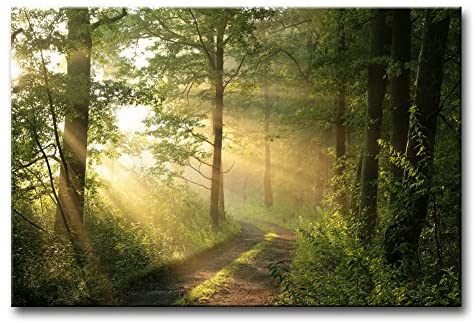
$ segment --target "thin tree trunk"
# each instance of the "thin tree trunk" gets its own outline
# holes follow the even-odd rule
[[[217,31],[216,52],[216,65],[214,70],[215,84],[215,108],[213,122],[214,136],[212,176],[210,206],[210,214],[214,227],[217,228],[219,224],[219,204],[221,169],[222,138],[223,136],[223,119],[224,97],[223,69],[224,65],[224,45],[223,41],[224,35],[224,29],[219,26]]]
[[[225,217],[225,210],[224,191],[224,178],[223,167],[223,163],[221,163],[220,178],[219,198],[219,215],[220,219],[224,221]]]
[[[409,121],[410,93],[410,72],[407,64],[410,60],[411,50],[411,30],[410,9],[392,9],[392,16],[393,20],[392,27],[392,61],[400,65],[400,73],[391,79],[391,98],[390,105],[391,117],[390,140],[391,144],[398,153],[405,154],[408,139]],[[392,164],[391,171],[395,180],[402,182],[403,174],[403,169]],[[394,201],[394,194],[392,194],[391,201]]]
[[[335,98],[336,108],[335,128],[336,136],[336,159],[337,163],[336,174],[338,176],[342,175],[344,170],[344,166],[342,163],[342,159],[345,154],[345,131],[344,118],[346,106],[346,83],[342,75],[337,80],[337,94]],[[343,23],[341,20],[338,24],[338,44],[337,51],[338,55],[342,55],[345,50],[345,35]]]
[[[57,232],[64,233],[68,225],[78,241],[83,232],[84,195],[86,167],[87,134],[89,119],[90,88],[91,52],[92,42],[90,32],[90,21],[88,8],[76,8],[68,10],[68,39],[72,49],[67,58],[67,73],[71,84],[66,88],[69,94],[65,95],[71,100],[65,119],[63,141],[63,149],[66,165],[62,165],[60,170],[58,198],[63,209],[64,218],[58,206],[56,211],[55,228]]]
[[[271,139],[270,134],[270,121],[271,105],[271,101],[269,97],[269,89],[267,81],[264,81],[263,87],[264,97],[264,122],[265,144],[265,160],[264,183],[264,203],[267,208],[273,207],[273,199],[271,179],[271,168],[270,143]]]
[[[385,66],[381,63],[375,62],[374,60],[383,56],[385,53],[384,47],[385,43],[385,21],[386,15],[384,10],[376,10],[376,16],[371,22],[370,57],[370,62],[368,68],[368,101],[366,121],[365,142],[365,152],[363,156],[361,175],[361,185],[360,212],[361,229],[359,233],[361,240],[366,243],[371,241],[377,221],[377,201],[378,179],[378,163],[377,156],[379,152],[379,147],[377,141],[380,137],[382,114],[382,106],[385,94],[386,82],[384,77],[385,73]]]
[[[344,123],[345,119],[346,99],[346,81],[342,73],[338,73],[337,78],[337,93],[335,97],[336,112],[335,119],[335,132],[336,162],[335,175],[337,176],[338,180],[335,188],[337,192],[336,200],[344,211],[347,208],[344,180],[341,176],[343,175],[345,169],[344,160],[346,149],[346,131]],[[338,44],[337,45],[337,55],[342,56],[346,49],[345,38],[344,23],[342,15],[340,10],[340,15],[337,27]]]
[[[431,186],[433,157],[437,126],[438,111],[440,102],[440,92],[443,79],[444,65],[444,58],[446,49],[450,17],[440,19],[434,10],[427,10],[425,14],[424,31],[417,76],[415,103],[417,115],[417,120],[421,128],[425,153],[419,154],[421,146],[418,139],[415,140],[413,135],[409,136],[407,157],[425,178],[427,189]],[[419,192],[414,192],[415,198],[409,211],[398,214],[386,231],[385,240],[386,258],[391,263],[395,263],[404,258],[416,261],[420,235],[426,219],[428,209],[429,189]],[[421,135],[415,134],[418,138]]]
[[[358,192],[360,192],[360,184],[362,169],[363,157],[361,153],[358,157],[358,161],[356,171],[354,183],[354,194],[352,195],[351,204],[351,210],[353,210],[356,214],[359,210],[360,196],[359,197]]]

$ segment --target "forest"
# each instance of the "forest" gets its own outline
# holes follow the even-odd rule
[[[460,8],[182,8],[134,8],[90,7],[33,9],[11,8],[11,179],[11,306],[461,306],[462,156],[461,48],[462,25]]]

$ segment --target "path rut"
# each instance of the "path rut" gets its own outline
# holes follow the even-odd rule
[[[251,223],[241,222],[242,233],[234,239],[191,258],[184,262],[166,269],[158,270],[136,286],[121,302],[124,306],[171,306],[193,288],[203,282],[211,278],[221,269],[232,262],[242,254],[263,240],[266,233]],[[236,272],[231,275],[225,284],[218,289],[216,293],[206,300],[195,304],[203,306],[270,306],[278,292],[278,284],[268,271],[268,265],[273,262],[281,261],[284,266],[290,264],[294,238],[293,233],[288,230],[274,224],[266,223],[265,227],[270,229],[279,235],[276,239],[272,240],[267,247],[248,263],[240,265]]]

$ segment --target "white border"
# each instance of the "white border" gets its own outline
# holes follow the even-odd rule
[[[19,321],[52,322],[127,322],[131,321],[156,322],[160,320],[207,322],[230,322],[257,321],[280,322],[298,321],[305,322],[323,321],[340,322],[399,322],[403,321],[436,322],[473,321],[475,316],[473,309],[473,256],[473,223],[474,211],[472,198],[474,178],[473,165],[473,146],[475,123],[471,105],[472,97],[471,89],[473,70],[473,65],[470,60],[473,55],[473,22],[472,1],[431,1],[427,0],[409,1],[404,0],[385,2],[378,1],[302,0],[293,2],[288,0],[217,0],[213,1],[161,0],[157,1],[149,0],[95,0],[57,0],[38,2],[27,0],[7,0],[1,2],[0,20],[2,39],[0,63],[4,66],[2,74],[0,116],[1,128],[0,145],[2,154],[0,172],[0,194],[2,210],[0,217],[0,249],[1,255],[0,278],[1,322]],[[366,7],[385,6],[400,7],[463,6],[464,37],[463,68],[464,113],[463,120],[464,127],[463,144],[463,198],[464,209],[463,224],[463,267],[463,308],[448,311],[443,309],[415,309],[319,308],[298,310],[282,308],[270,309],[235,309],[231,308],[215,309],[169,309],[165,308],[149,309],[99,309],[54,309],[20,310],[10,308],[10,170],[10,133],[9,66],[10,8],[14,6],[45,7],[73,6],[166,6],[271,6],[288,7],[292,6],[305,7]]]

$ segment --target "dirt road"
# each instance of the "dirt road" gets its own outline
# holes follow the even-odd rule
[[[294,238],[291,232],[277,225],[265,223],[265,232],[253,224],[241,222],[242,233],[233,240],[202,253],[180,264],[167,269],[158,271],[137,284],[129,294],[121,301],[122,305],[137,306],[168,306],[182,302],[192,294],[206,292],[206,297],[198,297],[192,302],[186,301],[184,305],[213,306],[270,306],[278,292],[277,283],[268,271],[268,264],[282,260],[284,264],[290,264]],[[279,236],[266,240],[265,235],[271,231]],[[211,287],[209,283],[217,281]],[[245,261],[241,261],[245,255]]]

